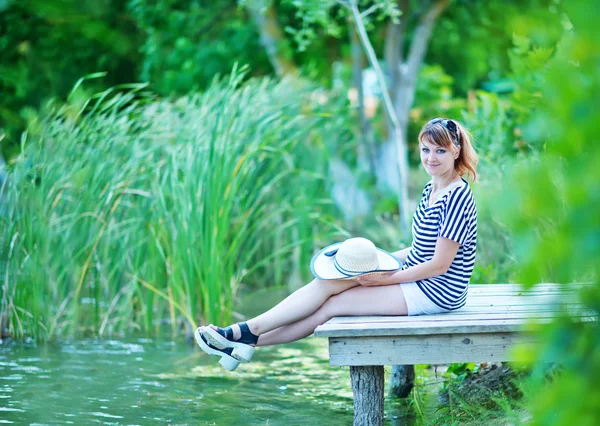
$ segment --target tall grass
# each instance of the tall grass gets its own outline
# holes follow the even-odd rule
[[[68,104],[42,122],[34,134],[24,135],[21,154],[11,168],[9,182],[4,190],[9,212],[0,222],[0,237],[5,267],[3,271],[1,309],[5,332],[19,338],[30,336],[41,340],[84,333],[104,335],[138,329],[152,334],[163,324],[170,324],[174,333],[190,329],[200,321],[229,322],[235,295],[242,283],[267,287],[294,274],[307,279],[306,265],[319,238],[326,240],[338,232],[327,191],[325,139],[343,138],[344,117],[311,100],[311,88],[265,80],[240,83],[240,75],[234,73],[228,81],[214,83],[206,92],[173,101],[154,101],[139,94],[140,87],[101,93],[79,108]]]

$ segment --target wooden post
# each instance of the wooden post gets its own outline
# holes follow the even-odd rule
[[[384,415],[384,371],[383,366],[350,366],[350,372],[351,380],[354,397],[354,426],[382,426]]]
[[[412,389],[414,387],[415,373],[414,365],[393,365],[389,381],[389,396],[395,398],[406,398],[409,396]]]

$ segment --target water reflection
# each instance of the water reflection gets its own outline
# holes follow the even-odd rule
[[[352,423],[353,414],[352,395],[347,368],[333,367],[328,364],[327,347],[324,339],[309,338],[304,341],[280,347],[259,348],[252,363],[242,365],[233,373],[226,372],[216,362],[216,358],[206,356],[190,344],[140,339],[131,341],[91,340],[44,345],[8,343],[0,346],[0,424],[63,424],[150,425],[154,424],[277,425],[347,425]],[[387,425],[407,425],[419,423],[407,405],[386,403]]]

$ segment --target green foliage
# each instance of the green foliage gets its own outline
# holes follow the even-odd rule
[[[104,83],[111,85],[135,80],[135,64],[138,60],[134,39],[126,34],[130,24],[123,18],[120,2],[99,1],[95,2],[79,2],[72,0],[28,0],[9,3],[0,14],[0,55],[2,59],[0,66],[0,91],[2,95],[0,103],[0,135],[5,130],[9,139],[18,140],[17,132],[22,129],[36,116],[35,112],[47,98],[58,95],[64,96],[81,76],[93,72],[111,70]]]
[[[545,140],[535,134],[536,125],[531,124],[532,115],[543,101],[541,93],[545,84],[545,77],[549,62],[554,52],[553,48],[536,46],[528,37],[513,35],[513,46],[509,51],[511,83],[510,94],[504,95],[481,90],[476,92],[476,97],[469,110],[463,114],[465,122],[472,133],[477,136],[476,142],[482,156],[482,160],[491,163],[497,163],[506,158],[514,157],[522,154],[535,155],[544,149]]]
[[[598,278],[598,260],[600,256],[600,218],[598,214],[600,170],[597,165],[600,160],[600,147],[595,141],[600,130],[596,116],[597,94],[600,90],[600,35],[593,20],[589,18],[591,2],[569,2],[564,5],[567,14],[563,20],[565,34],[547,66],[538,110],[533,113],[527,130],[536,143],[545,148],[538,161],[518,161],[510,170],[498,209],[515,233],[515,250],[520,263],[519,280],[529,285],[543,280],[567,283],[580,280],[592,281],[595,285],[581,294],[582,303],[597,313],[600,309],[600,282]],[[577,321],[566,319],[557,322],[544,333],[544,344],[539,351],[524,347],[523,360],[530,362],[550,355],[564,366],[564,371],[551,383],[538,380],[535,392],[529,395],[535,425],[594,425],[600,417],[600,385],[596,378],[600,375],[600,332],[598,323],[583,324]],[[548,31],[543,22],[533,21],[527,26],[538,35]]]
[[[317,40],[320,35],[320,29],[329,36],[338,38],[345,34],[345,22],[352,21],[352,13],[349,9],[351,4],[355,3],[359,12],[370,12],[364,16],[363,21],[367,27],[372,27],[371,22],[376,21],[381,21],[386,18],[397,19],[401,14],[396,0],[349,0],[340,2],[335,0],[284,0],[296,8],[296,16],[301,22],[300,28],[286,27],[286,31],[291,34],[300,51],[306,50],[309,45]]]
[[[444,12],[434,30],[426,61],[438,63],[455,77],[455,88],[458,94],[466,94],[470,89],[478,87],[484,82],[500,81],[506,77],[510,69],[510,64],[507,52],[512,46],[513,34],[526,35],[538,46],[553,46],[560,35],[562,30],[560,23],[561,19],[558,2],[550,0],[491,1],[485,2],[457,0]],[[545,24],[546,32],[532,31],[528,26],[528,19]]]
[[[456,97],[453,90],[454,78],[448,74],[440,65],[434,65],[424,64],[419,71],[416,84],[414,105],[410,113],[410,119],[408,133],[409,152],[411,156],[412,164],[420,167],[420,159],[418,145],[418,135],[423,125],[432,118],[437,116],[444,117],[457,117],[465,107],[465,103],[464,99]]]
[[[0,221],[0,239],[8,273],[2,276],[3,295],[0,313],[10,334],[45,339],[87,332],[102,335],[134,328],[154,333],[162,322],[170,322],[175,334],[180,324],[189,330],[201,319],[221,323],[230,320],[233,299],[241,284],[266,286],[284,278],[307,278],[306,264],[320,239],[331,240],[339,233],[332,217],[334,209],[327,200],[325,141],[342,135],[340,112],[312,99],[312,87],[295,82],[252,81],[240,87],[243,74],[234,74],[228,82],[216,83],[201,95],[191,95],[173,102],[153,100],[143,93],[144,86],[99,93],[86,104],[68,104],[40,123],[23,141],[21,154],[14,160],[6,193],[8,212]]]
[[[444,376],[448,378],[444,383],[438,396],[439,406],[433,424],[482,424],[491,425],[520,424],[522,416],[525,412],[522,398],[523,392],[520,385],[520,380],[529,374],[529,370],[515,370],[507,365],[487,364],[459,363],[450,365]]]
[[[446,371],[445,376],[449,377],[454,378],[460,381],[464,380],[468,375],[474,373],[478,371],[478,366],[474,363],[455,363],[449,365]]]
[[[472,282],[510,282],[519,281],[515,273],[516,267],[520,261],[520,253],[514,249],[514,230],[505,221],[498,209],[499,195],[505,191],[504,176],[515,161],[528,165],[540,163],[540,153],[544,152],[546,140],[535,134],[540,124],[532,121],[532,117],[545,101],[541,94],[546,84],[546,76],[555,48],[536,44],[533,39],[515,34],[513,38],[513,47],[509,50],[511,85],[510,94],[501,94],[480,90],[475,92],[475,96],[469,104],[469,109],[462,114],[465,123],[475,137],[475,144],[480,158],[479,171],[481,183],[478,190],[478,214],[481,225],[478,232],[478,259],[472,278]]]
[[[258,35],[258,30],[247,8],[250,2],[189,0],[129,0],[125,2],[102,1],[83,3],[72,0],[28,0],[2,2],[0,46],[3,62],[0,66],[0,137],[5,133],[3,150],[16,148],[20,132],[36,119],[48,99],[63,100],[77,79],[92,72],[107,72],[106,77],[86,86],[91,93],[119,84],[140,81],[150,82],[150,88],[160,95],[179,95],[208,87],[214,76],[227,74],[235,64],[249,65],[252,75],[270,74],[272,69]],[[507,69],[470,53],[484,51],[487,56],[502,57],[501,63],[508,62],[505,47],[510,45],[511,32],[493,30],[506,20],[503,12],[516,9],[503,3],[458,2],[460,7],[446,9],[439,23],[444,36],[433,36],[427,61],[433,66],[441,63],[446,75],[452,75],[452,86],[464,90],[463,78],[469,72],[468,81],[476,83],[487,78],[487,73],[493,68],[496,77],[502,77]],[[253,2],[272,5],[293,49],[286,54],[312,79],[326,86],[331,82],[333,63],[349,61],[348,10],[335,1],[321,2],[293,0]],[[359,1],[360,11],[373,11],[365,19],[374,46],[382,57],[385,32],[380,30],[387,21],[402,16],[394,0]],[[412,1],[407,17],[408,39],[424,9],[420,2]],[[459,42],[468,38],[487,41],[483,43],[470,43],[467,49]]]
[[[512,118],[514,105],[511,100],[491,92],[477,91],[476,96],[476,102],[473,109],[463,114],[464,120],[472,134],[476,136],[476,143],[483,161],[496,162],[506,158],[514,157],[519,151],[518,147],[525,145],[518,141],[516,133],[518,134],[517,126]]]
[[[254,24],[247,16],[243,9],[237,7],[235,1],[212,2],[200,1],[158,0],[129,0],[126,7],[131,13],[137,27],[144,34],[144,42],[140,49],[143,55],[140,76],[143,81],[151,82],[154,89],[161,95],[182,94],[192,91],[205,89],[211,82],[214,76],[227,74],[237,62],[242,65],[251,64],[253,73],[260,75],[268,73],[271,69]]]

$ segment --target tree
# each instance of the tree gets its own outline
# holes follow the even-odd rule
[[[382,149],[381,166],[380,170],[390,170],[390,163],[384,160],[391,157],[386,152],[394,152],[394,146],[398,151],[398,164],[400,172],[400,183],[399,188],[402,203],[408,202],[407,190],[408,176],[408,143],[407,138],[410,110],[413,105],[418,74],[424,60],[434,27],[440,16],[448,4],[450,0],[439,0],[425,3],[424,11],[419,11],[417,7],[408,0],[398,0],[398,6],[403,13],[398,22],[392,20],[388,22],[385,52],[386,60],[390,82],[389,90],[396,121],[388,119],[388,134],[394,135]],[[411,13],[417,15],[418,23],[413,32],[409,46],[405,46],[407,37],[407,21]],[[407,233],[410,228],[411,213],[408,206],[404,204],[403,228]],[[389,182],[390,175],[389,171],[385,179]],[[391,187],[399,187],[391,183]]]
[[[384,104],[388,119],[391,124],[392,145],[395,149],[396,155],[389,156],[387,155],[380,156],[380,161],[385,167],[392,162],[396,158],[397,166],[391,168],[399,172],[400,177],[399,194],[399,210],[402,228],[406,235],[409,231],[410,227],[411,214],[408,201],[408,164],[407,149],[405,133],[402,128],[392,101],[390,91],[387,86],[386,80],[372,45],[369,39],[363,20],[378,7],[383,7],[384,3],[379,4],[377,3],[369,9],[361,13],[358,8],[358,4],[357,0],[351,0],[347,1],[338,0],[338,2],[350,10],[352,18],[362,44],[369,60],[369,62],[376,72],[378,82],[381,88]]]
[[[297,74],[297,68],[291,57],[291,48],[279,24],[274,6],[270,0],[247,0],[244,2],[250,12],[260,34],[261,43],[264,47],[273,68],[279,77],[290,74]]]
[[[412,212],[408,200],[408,154],[407,133],[410,109],[413,103],[418,73],[424,59],[434,26],[450,0],[440,0],[427,2],[425,6],[418,7],[408,1],[379,0],[371,3],[370,7],[360,10],[362,3],[357,0],[332,0],[315,4],[314,0],[306,0],[295,3],[306,27],[319,24],[332,34],[339,33],[338,24],[329,16],[336,14],[331,11],[342,6],[342,10],[346,10],[352,21],[370,64],[376,73],[378,83],[382,88],[381,93],[388,123],[388,141],[381,149],[376,161],[378,186],[394,189],[399,195],[399,209],[401,226],[406,236],[409,232]],[[388,26],[385,51],[388,70],[389,82],[381,66],[367,30],[375,16],[376,11],[378,19],[388,18]],[[315,35],[304,28],[297,32],[300,47]],[[418,22],[410,38],[407,36],[408,28],[407,22],[412,13],[418,17]]]

